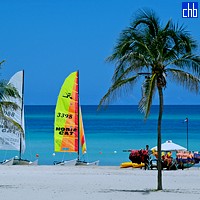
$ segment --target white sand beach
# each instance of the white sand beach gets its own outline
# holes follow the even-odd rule
[[[74,167],[64,166],[0,166],[0,192],[2,200],[19,200],[23,199],[36,200],[53,200],[64,199],[81,200],[79,199],[88,200],[116,200],[143,199],[154,200],[163,199],[161,200],[170,199],[182,200],[195,199],[195,200],[200,199],[200,168],[192,168],[184,170],[170,171],[163,171],[163,191],[156,191],[157,185],[157,171],[153,170],[131,169],[133,168],[120,169],[120,167],[98,166],[99,167],[83,166],[72,166]]]

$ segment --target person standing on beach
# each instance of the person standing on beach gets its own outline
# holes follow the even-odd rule
[[[149,145],[146,145],[146,149],[145,149],[147,153],[147,155],[145,165],[145,170],[148,169],[149,169],[149,165],[151,152],[149,149]]]

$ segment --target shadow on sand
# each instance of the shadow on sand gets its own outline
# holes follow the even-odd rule
[[[157,192],[172,193],[180,193],[184,194],[184,193],[186,194],[191,193],[196,194],[200,194],[200,191],[198,190],[192,189],[194,190],[173,189],[165,189],[161,190],[153,189],[143,189],[139,190],[141,189],[133,190],[127,190],[121,189],[123,190],[115,189],[107,189],[109,190],[100,191],[102,192],[109,193],[116,192],[120,192],[135,193],[140,193],[144,195],[148,195],[148,194]]]

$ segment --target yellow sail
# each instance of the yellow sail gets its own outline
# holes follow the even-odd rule
[[[54,133],[54,148],[55,152],[78,152],[79,146],[79,140],[81,145],[83,154],[85,151],[86,153],[86,146],[83,126],[82,117],[81,111],[79,111],[79,96],[78,91],[79,93],[78,80],[78,72],[73,72],[66,78],[61,88],[58,98],[55,112]]]

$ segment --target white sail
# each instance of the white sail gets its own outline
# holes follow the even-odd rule
[[[5,150],[16,150],[20,151],[20,147],[21,145],[21,152],[25,152],[25,138],[24,119],[24,115],[23,94],[23,71],[19,71],[10,79],[9,83],[13,85],[17,90],[21,98],[22,99],[16,98],[8,98],[4,101],[13,102],[19,106],[16,110],[12,108],[3,106],[3,111],[4,115],[8,117],[8,119],[2,119],[1,117],[0,126],[0,149]],[[20,126],[16,126],[12,121],[8,120],[10,119],[12,120],[21,126],[21,128],[18,127]],[[20,145],[20,140],[21,140],[21,144]]]

